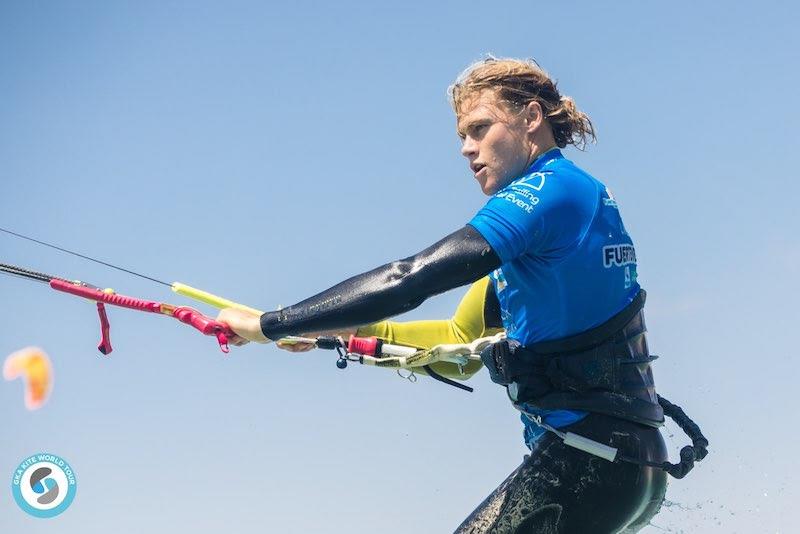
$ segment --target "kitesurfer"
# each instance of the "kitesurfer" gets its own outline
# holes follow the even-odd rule
[[[634,245],[623,224],[617,203],[606,186],[563,156],[560,149],[572,144],[581,147],[595,138],[592,123],[570,97],[561,94],[553,80],[533,61],[489,58],[469,66],[449,89],[465,157],[480,187],[490,199],[465,226],[417,254],[357,275],[297,304],[258,317],[232,309],[223,310],[218,317],[240,335],[233,342],[277,340],[284,336],[358,328],[358,335],[375,335],[388,341],[423,347],[439,343],[464,342],[504,328],[508,339],[485,350],[481,357],[494,381],[506,387],[512,404],[521,411],[530,456],[456,529],[460,533],[602,533],[639,531],[657,512],[665,496],[667,472],[651,465],[667,461],[666,447],[658,429],[665,417],[655,390],[643,319],[644,291],[638,286]],[[429,297],[469,283],[473,284],[452,320],[399,323],[381,320],[413,309]],[[607,461],[598,450],[597,443],[616,448],[626,461]],[[581,450],[565,442],[566,435],[588,439]]]

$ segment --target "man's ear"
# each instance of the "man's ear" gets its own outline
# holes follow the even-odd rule
[[[534,133],[544,121],[543,111],[540,103],[536,101],[532,101],[525,106],[524,111],[524,116],[528,133]]]

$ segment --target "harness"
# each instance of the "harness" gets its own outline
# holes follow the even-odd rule
[[[656,394],[651,364],[657,357],[649,354],[643,310],[647,294],[642,289],[630,304],[603,324],[573,336],[557,340],[537,343],[527,347],[508,339],[491,345],[480,354],[494,382],[506,386],[509,397],[516,408],[525,413],[544,428],[556,434],[568,445],[612,461],[622,461],[661,468],[677,478],[682,478],[691,470],[695,462],[706,456],[708,443],[697,425],[677,406]],[[657,428],[664,424],[666,414],[692,439],[692,445],[681,449],[681,462],[677,464],[651,462],[622,456],[612,447],[569,432],[562,432],[544,423],[540,417],[529,411],[538,409],[545,410],[568,409],[604,414]]]

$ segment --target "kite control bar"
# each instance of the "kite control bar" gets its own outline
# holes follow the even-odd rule
[[[228,339],[235,334],[228,326],[202,314],[198,311],[190,307],[174,305],[116,294],[112,289],[102,289],[80,281],[73,281],[39,272],[7,264],[0,263],[0,272],[48,284],[52,289],[91,300],[96,302],[101,328],[101,340],[98,346],[99,351],[107,356],[113,350],[110,339],[110,325],[105,308],[105,304],[122,307],[145,312],[162,314],[173,317],[179,321],[189,325],[206,335],[211,335],[215,336],[223,352],[228,352]]]
[[[472,388],[461,383],[443,376],[432,369],[430,364],[438,362],[449,362],[462,366],[472,360],[480,360],[480,350],[502,338],[502,334],[496,336],[478,339],[469,344],[439,345],[430,349],[423,349],[386,343],[376,337],[357,337],[352,335],[346,342],[343,337],[324,336],[313,338],[308,338],[291,336],[280,340],[280,344],[312,344],[317,348],[337,351],[339,355],[336,365],[343,370],[351,361],[378,367],[410,370],[423,369],[433,379],[472,393]]]
[[[236,334],[228,326],[213,319],[190,307],[173,305],[131,297],[114,293],[109,290],[104,290],[55,278],[49,280],[49,285],[55,290],[96,301],[100,318],[102,337],[98,349],[104,354],[109,354],[112,350],[109,333],[110,327],[103,303],[145,312],[162,314],[173,317],[179,321],[189,325],[206,335],[212,335],[216,337],[222,351],[228,353],[228,339]]]

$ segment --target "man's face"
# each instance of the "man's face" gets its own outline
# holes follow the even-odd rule
[[[527,140],[527,133],[525,121],[521,116],[514,114],[498,103],[495,94],[491,91],[484,91],[468,99],[462,104],[457,129],[462,141],[462,154],[468,159],[470,167],[484,194],[492,195],[523,173],[529,162],[531,147]]]

